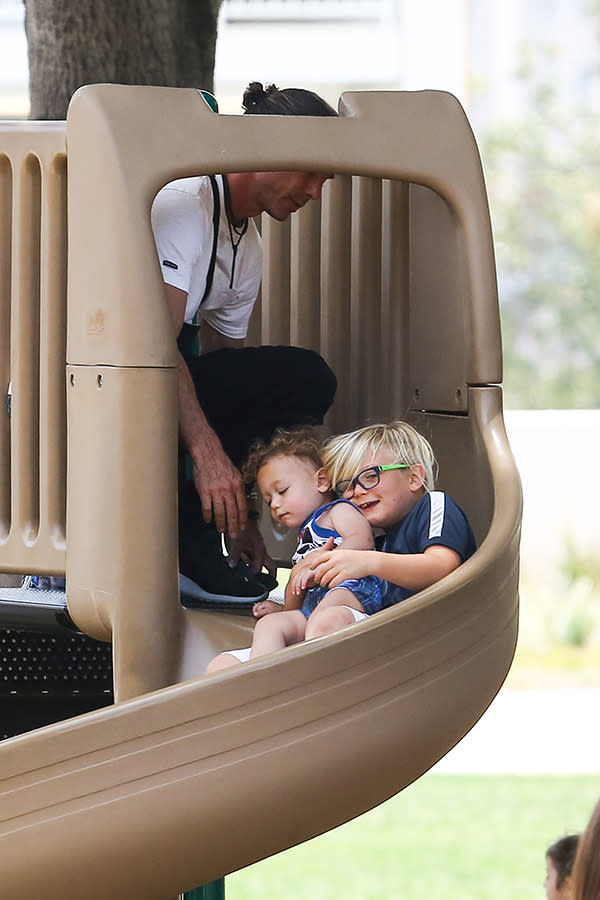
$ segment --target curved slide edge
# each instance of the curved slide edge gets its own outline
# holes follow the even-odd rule
[[[9,741],[0,746],[1,792],[0,851],[5,895],[17,900],[38,896],[67,899],[135,896],[160,900],[223,875],[325,831],[373,807],[415,780],[462,738],[491,702],[510,666],[517,635],[518,552],[521,494],[498,408],[498,392],[481,392],[479,428],[491,468],[497,509],[489,533],[475,556],[441,583],[413,598],[337,635],[303,644],[228,672],[173,687]]]

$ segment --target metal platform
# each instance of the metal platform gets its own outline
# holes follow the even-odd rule
[[[65,592],[61,590],[46,590],[31,586],[23,587],[0,588],[0,629],[13,628],[20,630],[49,632],[65,634],[65,631],[72,633],[79,633],[68,612]]]

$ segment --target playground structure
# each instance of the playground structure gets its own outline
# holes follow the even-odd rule
[[[82,632],[112,644],[116,705],[0,743],[2,786],[0,841],[4,889],[10,897],[80,898],[136,897],[163,900],[321,833],[382,802],[421,775],[462,738],[489,705],[509,669],[516,640],[521,489],[502,423],[500,332],[489,212],[477,146],[456,98],[440,92],[345,94],[337,118],[219,116],[210,111],[197,91],[99,85],[77,91],[65,123],[24,123],[0,126],[0,253],[13,264],[0,271],[0,376],[12,385],[12,406],[0,429],[0,572],[66,573],[69,614]],[[336,172],[324,195],[283,224],[264,218],[265,263],[262,293],[254,315],[248,343],[291,343],[319,350],[338,374],[340,392],[328,423],[332,432],[375,420],[405,417],[429,438],[440,462],[440,486],[462,503],[480,544],[476,555],[440,583],[358,625],[209,678],[200,677],[209,658],[225,647],[248,645],[252,622],[247,611],[185,610],[179,605],[177,575],[175,349],[148,215],[154,195],[165,182],[192,174],[268,169]],[[264,522],[272,552],[282,560],[287,552]]]

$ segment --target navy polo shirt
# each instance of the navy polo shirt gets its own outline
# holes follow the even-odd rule
[[[438,490],[425,494],[401,522],[387,531],[383,537],[378,540],[378,549],[389,553],[412,554],[423,553],[428,546],[440,545],[448,547],[458,553],[463,563],[475,552],[476,544],[472,530],[463,511],[450,496]],[[389,607],[409,597],[416,592],[388,582],[382,582],[383,603],[384,607]]]

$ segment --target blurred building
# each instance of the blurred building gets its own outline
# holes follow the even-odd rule
[[[250,80],[272,81],[281,86],[305,86],[317,91],[334,105],[342,90],[354,90],[441,87],[456,94],[464,101],[468,93],[468,34],[469,0],[299,0],[224,0],[220,13],[215,72],[215,86],[222,106],[228,111],[239,111],[243,89]]]
[[[24,5],[22,0],[0,0],[0,118],[26,117],[29,111],[27,46],[24,29]]]
[[[524,112],[528,101],[520,74],[529,60],[539,73],[541,65],[565,104],[593,97],[598,91],[598,19],[589,0],[224,0],[221,7],[215,76],[217,94],[226,111],[239,111],[240,95],[249,80],[273,80],[280,86],[307,85],[334,103],[342,90],[388,89],[413,90],[436,88],[453,92],[465,106],[478,132],[491,122]]]
[[[531,102],[523,76],[527,74],[552,87],[559,104],[573,112],[583,103],[592,104],[598,100],[600,64],[600,5],[591,0],[469,0],[469,30],[470,114],[480,132],[503,121],[519,118],[527,109]]]
[[[543,47],[549,74],[563,98],[588,97],[598,89],[597,26],[589,12],[590,0],[223,0],[220,13],[215,72],[215,89],[223,112],[239,112],[242,92],[249,80],[272,81],[281,86],[305,85],[316,90],[334,104],[342,90],[439,88],[455,93],[467,109],[478,131],[490,122],[520,111],[525,100],[521,83],[516,74],[530,50]],[[0,116],[26,115],[28,73],[23,0],[0,0]]]

